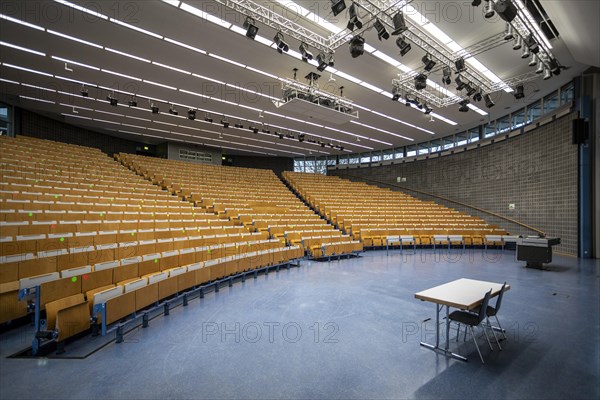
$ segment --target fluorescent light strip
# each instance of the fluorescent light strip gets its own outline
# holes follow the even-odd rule
[[[19,85],[19,82],[5,79],[4,78],[0,78],[1,83],[2,82],[14,84]]]
[[[197,16],[203,19],[214,23],[225,28],[229,29],[231,25],[229,22],[223,20],[195,7],[189,5],[184,2],[182,2],[179,8],[184,11]]]
[[[160,63],[153,61],[152,60],[152,64],[178,72],[188,75],[189,75],[193,74],[189,71],[188,71],[174,67]]]
[[[50,89],[43,87],[40,86],[23,83],[20,84],[25,87],[30,87],[39,90],[47,91],[56,93],[56,90],[52,89]],[[18,82],[14,82],[17,83],[18,85]]]
[[[130,79],[137,81],[142,81],[142,79],[128,75],[105,69],[101,69],[102,73],[103,72]]]
[[[432,112],[430,115],[442,121],[454,126],[458,125],[457,123],[442,116],[436,113]]]
[[[481,115],[488,115],[488,113],[480,109],[471,103],[470,102],[467,106],[472,110],[476,112]]]
[[[105,50],[121,55],[138,60],[143,62],[150,63],[150,60],[140,57],[124,52],[119,51],[111,48],[105,47]]]
[[[365,124],[352,120],[351,123],[365,127],[374,130],[394,136],[402,138],[410,141],[414,141],[414,139],[385,130],[378,128]]]
[[[135,26],[111,17],[110,21],[122,26],[126,27],[128,28],[139,32],[159,39],[163,39],[163,37],[162,36],[152,32]]]
[[[207,53],[206,51],[187,44],[183,43],[167,37],[164,37],[164,40],[168,42],[179,46],[206,55]]]
[[[2,41],[0,41],[0,45],[7,47],[8,47],[26,52],[37,55],[42,56],[46,56],[46,54],[38,51],[27,48],[9,43]]]
[[[213,53],[208,53],[209,56],[220,60],[237,66],[245,69],[246,65],[232,60],[218,55]]]
[[[178,8],[181,2],[176,0],[162,0],[163,2],[173,6]]]
[[[211,78],[201,75],[194,73],[192,73],[192,76],[207,80],[223,85],[225,85],[225,82],[224,82]]]
[[[89,108],[80,106],[72,104],[59,103],[59,105],[71,108],[76,108],[77,110],[81,110],[93,112],[94,111],[99,111]]]
[[[109,20],[107,16],[100,13],[81,6],[77,5],[64,0],[53,0],[56,2],[72,8],[94,16],[105,20]]]
[[[104,111],[102,110],[96,109],[93,111],[100,113],[110,115],[122,117],[125,115],[111,112]]]
[[[2,65],[12,68],[41,75],[51,77],[53,77],[53,75],[48,73],[43,72],[28,68],[18,66],[11,64],[6,63],[2,63]]]
[[[281,80],[277,76],[261,70],[254,68],[250,66],[246,66],[246,69],[260,74],[266,76],[275,80]]]
[[[44,31],[45,29],[37,25],[32,24],[25,21],[24,21],[11,17],[4,14],[0,14],[0,19],[8,20],[9,21],[25,26],[32,28],[37,30]]]
[[[82,119],[89,120],[93,120],[92,118],[78,115],[71,114],[65,113],[61,113],[61,115],[69,117]]]
[[[52,104],[56,104],[54,103],[56,102],[43,99],[21,95],[19,95],[19,98],[41,102]]]
[[[70,40],[74,41],[91,46],[96,48],[103,49],[103,46],[98,45],[98,44],[81,39],[68,35],[55,31],[46,28],[46,32]]]
[[[56,60],[71,64],[76,65],[90,69],[98,71],[101,69],[87,64],[86,64],[74,61],[60,57],[55,56],[51,56],[51,58]]]

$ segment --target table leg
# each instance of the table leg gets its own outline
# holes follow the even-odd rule
[[[420,342],[421,346],[442,354],[448,357],[451,357],[461,361],[467,361],[467,358],[458,354],[449,351],[449,308],[450,307],[446,306],[446,341],[445,348],[442,349],[439,345],[440,338],[439,321],[439,315],[442,309],[443,305],[435,304],[436,308],[436,342],[435,346],[431,344],[424,342]]]

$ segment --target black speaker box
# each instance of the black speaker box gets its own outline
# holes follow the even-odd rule
[[[581,144],[585,142],[589,138],[588,123],[585,119],[581,118],[573,119],[573,129],[572,144]]]
[[[511,0],[499,0],[494,3],[494,9],[499,16],[506,22],[511,22],[516,17],[517,13],[517,9]]]

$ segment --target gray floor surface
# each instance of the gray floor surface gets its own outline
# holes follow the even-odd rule
[[[15,359],[6,357],[27,346],[33,337],[30,325],[0,335],[0,399],[273,399],[502,398],[535,399],[600,399],[600,262],[555,255],[549,271],[528,269],[514,259],[514,252],[490,251],[485,258],[482,250],[434,257],[431,250],[418,251],[416,255],[400,255],[396,249],[387,256],[385,251],[371,251],[358,258],[327,262],[302,261],[302,266],[237,283],[189,303],[151,321],[148,329],[133,329],[121,344],[111,343],[84,359]],[[434,304],[416,300],[413,293],[462,277],[498,282],[507,281],[513,289],[506,293],[499,316],[509,338],[502,342],[503,350],[490,352],[484,337],[477,337],[487,364],[481,364],[471,339],[456,341],[452,334],[450,348],[470,358],[466,363],[439,355],[418,345],[421,340],[434,341]],[[87,345],[93,339],[80,339]]]

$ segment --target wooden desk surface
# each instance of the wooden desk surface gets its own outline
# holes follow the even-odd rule
[[[462,278],[457,280],[428,289],[414,294],[416,298],[422,300],[466,310],[470,310],[476,307],[481,303],[486,292],[492,289],[491,297],[498,295],[503,284]],[[506,290],[511,289],[507,283]]]

